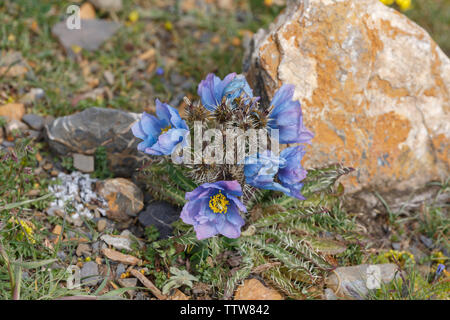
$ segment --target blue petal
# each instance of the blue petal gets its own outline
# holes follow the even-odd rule
[[[162,128],[164,128],[164,124],[162,122],[152,115],[150,115],[145,112],[143,112],[141,121],[140,122],[141,128],[146,134],[151,136],[153,137],[157,137],[160,133]]]

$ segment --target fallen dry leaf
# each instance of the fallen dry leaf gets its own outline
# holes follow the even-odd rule
[[[133,265],[142,264],[142,260],[139,259],[131,255],[124,254],[120,252],[116,251],[112,249],[111,249],[106,248],[102,249],[103,256],[104,255],[108,258],[114,261],[121,262],[125,264]]]

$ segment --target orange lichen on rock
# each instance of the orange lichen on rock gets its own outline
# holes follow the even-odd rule
[[[448,176],[449,167],[450,101],[450,61],[424,30],[411,21],[377,1],[365,0],[356,1],[346,0],[336,1],[313,0],[291,2],[265,35],[260,34],[255,38],[254,51],[251,55],[247,76],[250,83],[259,94],[270,99],[280,86],[287,83],[296,85],[295,98],[301,101],[305,125],[316,134],[304,160],[305,167],[317,167],[337,162],[356,168],[356,174],[344,179],[348,191],[355,192],[364,188],[391,189],[404,190],[430,181]]]

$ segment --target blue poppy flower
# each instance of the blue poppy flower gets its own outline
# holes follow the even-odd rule
[[[247,100],[253,98],[253,92],[251,88],[246,80],[245,76],[240,74],[241,75],[238,75],[225,87],[224,92],[224,96],[231,101],[232,101],[239,97],[242,97]]]
[[[240,184],[236,181],[219,181],[214,183],[206,183],[199,186],[191,192],[187,192],[185,198],[190,201],[184,205],[180,216],[183,222],[194,226],[197,238],[200,240],[212,237],[217,234],[221,234],[229,238],[238,238],[241,232],[241,228],[245,223],[239,212],[247,212],[246,208],[242,202],[237,198],[243,195]]]
[[[177,110],[165,103],[162,103],[156,98],[156,113],[157,117],[144,112],[140,121],[136,122],[131,128],[134,135],[138,138],[144,140],[138,145],[137,149],[151,155],[170,155],[178,144],[182,143],[182,147],[186,145],[189,132],[188,126],[184,120],[182,120]]]
[[[222,80],[218,77],[211,73],[210,72],[205,79],[201,81],[198,87],[198,94],[204,107],[209,111],[213,111],[221,104],[223,99],[225,95],[225,89],[236,76],[236,73],[229,74]]]
[[[284,149],[279,156],[274,155],[271,151],[266,151],[261,154],[255,155],[245,158],[244,173],[246,179],[246,183],[255,187],[268,190],[280,191],[290,196],[303,200],[305,199],[300,192],[303,186],[301,182],[306,176],[307,171],[303,169],[300,163],[305,153],[303,146],[297,146]]]
[[[314,136],[314,134],[304,127],[303,122],[302,109],[299,101],[294,101],[292,100],[294,93],[295,85],[283,85],[275,94],[270,105],[274,107],[269,114],[268,127],[272,129],[278,129],[280,142],[284,144],[291,143],[310,143],[310,141]]]

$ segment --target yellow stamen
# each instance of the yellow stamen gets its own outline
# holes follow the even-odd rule
[[[229,202],[225,196],[219,190],[219,193],[214,196],[210,196],[209,206],[213,211],[215,213],[227,213],[227,206]]]
[[[166,127],[161,129],[161,134],[162,134],[166,133],[170,128],[171,130],[171,126],[169,125]]]

